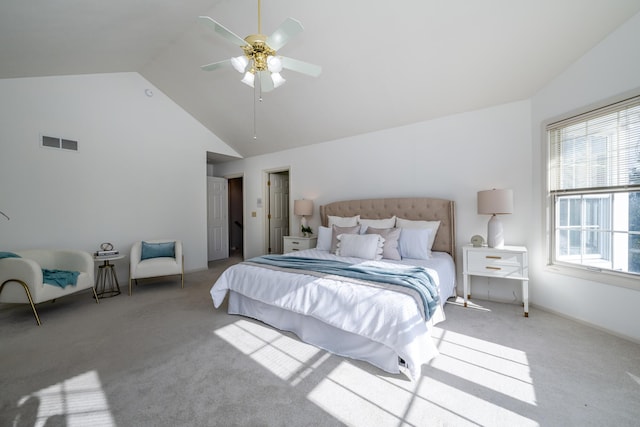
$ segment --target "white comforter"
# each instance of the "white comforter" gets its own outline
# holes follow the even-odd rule
[[[443,304],[452,293],[451,283],[441,296],[441,305],[430,321],[425,322],[415,301],[408,295],[390,290],[328,278],[273,270],[251,265],[237,264],[224,271],[210,291],[216,308],[220,306],[229,290],[263,303],[306,316],[310,316],[336,328],[362,336],[393,349],[407,364],[410,376],[414,378],[420,373],[420,366],[439,353],[430,336],[430,326],[444,319]],[[327,252],[314,249],[287,254],[378,265],[391,265],[396,268],[403,268],[395,262],[377,261],[366,261],[361,259],[338,257]],[[435,270],[427,268],[438,285],[442,282],[441,278],[452,273],[452,261],[439,273]]]

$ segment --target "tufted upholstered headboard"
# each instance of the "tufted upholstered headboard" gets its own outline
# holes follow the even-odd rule
[[[359,215],[363,218],[370,219],[379,219],[388,218],[394,215],[401,218],[412,220],[439,220],[441,223],[434,241],[433,250],[447,252],[455,259],[456,255],[455,246],[455,202],[451,200],[432,198],[382,198],[378,199],[372,199],[352,200],[335,202],[319,206],[322,226],[328,226],[328,215],[345,217]]]

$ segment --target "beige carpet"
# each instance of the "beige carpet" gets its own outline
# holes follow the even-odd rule
[[[423,368],[422,377],[414,383],[399,375],[390,375],[367,364],[332,355],[253,320],[234,316],[213,308],[208,292],[225,263],[213,263],[209,271],[188,274],[182,290],[178,279],[143,280],[130,298],[126,293],[94,304],[88,292],[39,305],[42,326],[38,328],[27,305],[0,305],[0,426],[325,426],[342,425],[365,426],[640,426],[640,345],[533,308],[525,320],[520,306],[476,301],[477,307],[465,309],[455,302],[446,306],[447,320],[435,331],[441,355]]]

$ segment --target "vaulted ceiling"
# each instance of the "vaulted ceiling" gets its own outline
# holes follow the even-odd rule
[[[254,91],[240,82],[242,76],[231,67],[205,73],[199,66],[242,54],[241,50],[198,22],[198,15],[210,16],[241,37],[258,32],[258,0],[112,0],[101,2],[81,0],[3,0],[0,4],[0,78],[7,78],[137,71],[240,154],[247,157],[408,124],[528,98],[640,10],[639,0],[403,0],[397,1],[373,0],[263,0],[261,6],[262,33],[269,35],[289,16],[301,21],[305,29],[277,53],[322,66],[322,73],[317,79],[284,69],[285,85],[263,95],[263,102],[254,102]]]

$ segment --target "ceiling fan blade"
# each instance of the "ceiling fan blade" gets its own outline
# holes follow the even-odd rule
[[[286,57],[281,57],[282,64],[283,68],[298,72],[304,74],[314,77],[318,77],[321,73],[322,69],[320,66],[302,61]]]
[[[303,27],[301,23],[295,19],[291,18],[287,18],[267,39],[267,45],[276,51],[283,47],[290,39],[299,33],[303,31]]]
[[[201,69],[205,71],[212,71],[221,68],[229,66],[231,66],[231,59],[226,59],[226,60],[215,62],[210,64],[204,65],[201,66]]]
[[[260,71],[258,72],[260,81],[261,89],[262,92],[269,92],[273,90],[274,89],[274,85],[270,75],[270,72],[266,71]]]
[[[207,16],[199,16],[199,21],[211,28],[222,37],[226,39],[232,43],[240,47],[244,46],[249,45],[245,40],[211,18]]]

